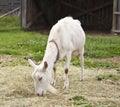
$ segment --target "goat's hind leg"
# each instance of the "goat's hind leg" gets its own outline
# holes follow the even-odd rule
[[[82,82],[84,79],[84,47],[80,55],[80,56],[79,60],[80,59],[81,68],[81,72],[80,79]]]

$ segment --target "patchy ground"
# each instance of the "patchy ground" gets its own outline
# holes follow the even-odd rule
[[[116,64],[120,64],[120,57],[114,57],[110,58],[100,59],[97,59],[93,58],[92,60],[103,62],[111,62]]]
[[[57,80],[56,87],[58,90],[60,94],[56,96],[48,92],[46,96],[44,97],[38,97],[34,95],[34,92],[33,81],[31,77],[31,73],[34,72],[32,68],[28,66],[2,66],[6,63],[5,60],[6,58],[6,61],[12,61],[10,56],[5,56],[1,58],[0,63],[0,106],[3,107],[119,107],[120,103],[120,79],[116,81],[109,80],[104,80],[98,81],[95,77],[101,74],[104,74],[120,75],[120,72],[117,71],[113,69],[108,70],[102,69],[85,69],[85,79],[83,82],[79,81],[80,68],[75,66],[71,65],[69,74],[70,82],[70,89],[68,90],[62,90],[62,87],[64,82],[63,77],[64,77],[62,63],[59,63],[57,67],[58,72],[57,75]],[[82,101],[79,99],[82,98]],[[4,60],[1,59],[3,58]]]

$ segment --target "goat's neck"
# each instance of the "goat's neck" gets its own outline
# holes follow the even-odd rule
[[[56,60],[57,53],[57,49],[54,43],[48,43],[45,53],[43,60],[44,61],[42,62],[47,61],[48,65],[49,72],[50,71],[51,71],[53,67]]]

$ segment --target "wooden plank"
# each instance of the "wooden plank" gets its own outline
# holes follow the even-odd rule
[[[112,28],[112,32],[114,32],[116,28],[116,15],[114,13],[113,15]],[[116,12],[117,8],[117,0],[113,0],[113,13]]]
[[[20,6],[20,0],[0,0],[0,9],[2,13],[7,12]]]
[[[120,0],[114,0],[113,9],[113,19],[112,32],[119,33],[120,33]]]
[[[27,7],[27,0],[21,0],[21,24],[22,28],[25,28],[23,29],[27,28],[27,18],[26,20],[27,13],[27,9],[26,11]]]
[[[120,31],[120,15],[116,15],[117,19],[117,29],[119,29]],[[118,0],[118,1],[117,5],[118,3],[117,10],[119,14],[120,11],[120,0]]]
[[[113,12],[114,15],[120,15],[120,12]]]
[[[0,0],[0,4],[9,4],[9,1],[7,0]]]
[[[116,33],[120,33],[120,30],[112,30],[112,32]]]
[[[11,14],[20,9],[20,7],[19,7],[11,11],[9,11],[9,12],[4,14],[0,16],[0,18],[2,18],[6,16]]]

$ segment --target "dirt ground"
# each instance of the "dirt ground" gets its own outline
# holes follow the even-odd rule
[[[119,75],[116,70],[112,69],[108,70],[104,69],[85,69],[85,80],[81,82],[79,79],[80,73],[80,68],[72,65],[70,66],[69,77],[70,83],[70,87],[67,91],[62,89],[64,81],[63,78],[64,76],[63,67],[62,63],[58,63],[57,66],[57,82],[55,88],[59,91],[60,95],[54,95],[48,92],[46,96],[42,97],[38,97],[34,95],[34,90],[33,81],[31,77],[31,72],[32,74],[33,70],[30,66],[21,66],[23,65],[15,66],[3,66],[5,62],[1,59],[0,62],[0,107],[83,107],[85,106],[78,105],[74,105],[72,101],[70,99],[76,96],[84,96],[91,105],[86,107],[120,107],[120,81],[116,81],[116,82],[110,80],[106,80],[98,81],[96,78],[97,75],[102,74],[115,74]],[[11,61],[11,59],[9,56],[6,61]]]

